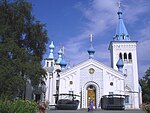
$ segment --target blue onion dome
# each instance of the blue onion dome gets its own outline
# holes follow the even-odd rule
[[[63,58],[60,63],[60,65],[66,66],[67,64],[65,60]]]
[[[120,57],[116,65],[118,68],[122,68],[124,65],[123,61]]]
[[[94,58],[95,49],[93,48],[92,43],[89,49],[88,50],[90,60],[92,58]]]
[[[58,52],[58,58],[56,62],[56,64],[60,64],[62,59],[62,55],[63,53],[61,48]]]
[[[95,50],[92,45],[91,45],[89,49],[88,48],[88,53],[95,53]]]
[[[60,55],[64,54],[63,53],[61,48],[58,52],[58,55],[62,54]]]
[[[60,63],[61,68],[62,67],[66,67],[67,64],[65,60],[63,59],[65,58],[63,58]]]
[[[51,43],[49,47],[50,49],[54,49],[55,47],[53,43],[53,41],[51,41]]]
[[[50,51],[49,57],[50,59],[54,59],[54,56],[53,51],[55,47],[53,43],[53,41],[51,41],[51,43],[49,47]]]

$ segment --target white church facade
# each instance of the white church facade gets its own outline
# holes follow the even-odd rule
[[[138,74],[137,55],[137,41],[132,41],[127,31],[122,18],[122,12],[119,8],[118,15],[119,19],[114,39],[110,42],[109,49],[111,57],[111,67],[108,66],[94,59],[94,55],[95,51],[92,44],[92,34],[91,36],[90,47],[88,51],[89,55],[89,59],[74,66],[67,69],[67,64],[64,59],[62,49],[58,50],[58,58],[55,58],[53,54],[54,50],[54,45],[52,41],[49,47],[50,51],[49,57],[45,59],[45,66],[43,67],[47,73],[47,77],[45,80],[47,90],[45,94],[45,100],[48,100],[50,105],[55,105],[60,98],[53,95],[60,94],[71,94],[80,95],[75,99],[79,100],[79,104],[78,109],[83,108],[87,108],[89,104],[89,99],[92,99],[94,102],[94,108],[100,108],[102,107],[101,103],[101,99],[105,96],[110,95],[119,95],[126,99],[124,103],[126,109],[139,109],[139,105],[141,104],[141,90],[139,90]]]

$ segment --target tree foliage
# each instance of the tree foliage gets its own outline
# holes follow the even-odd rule
[[[141,79],[140,78],[140,83],[142,88],[142,92],[143,102],[146,103],[150,103],[150,66],[149,69],[145,72],[145,76]]]
[[[36,20],[34,16],[32,14],[32,4],[27,2],[24,0],[3,0],[1,1],[0,2],[0,94],[5,94],[13,96],[17,93],[22,91],[27,79],[30,79],[33,85],[35,85],[39,84],[41,77],[41,75],[45,75],[45,71],[43,70],[41,65],[42,55],[45,53],[46,49],[46,44],[48,40],[47,33],[46,28],[45,30],[45,25],[40,23],[40,21]]]

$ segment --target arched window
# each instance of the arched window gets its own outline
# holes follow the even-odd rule
[[[124,53],[124,60],[127,60],[127,55],[128,54]]]
[[[51,67],[53,67],[53,62],[51,62]]]
[[[116,35],[116,39],[117,41],[119,36],[117,35]]]
[[[119,56],[120,59],[122,59],[122,53],[120,53]]]
[[[132,54],[130,52],[128,55],[129,62],[132,62]]]
[[[49,62],[47,62],[47,67],[49,67]]]
[[[122,37],[124,41],[125,38],[125,35],[123,33]]]

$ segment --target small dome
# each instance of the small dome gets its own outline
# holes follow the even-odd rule
[[[65,60],[63,58],[60,63],[61,68],[62,66],[66,66],[67,64]]]
[[[58,54],[63,54],[62,50],[60,49],[58,52]]]
[[[62,55],[63,53],[61,48],[58,52],[58,58],[56,64],[60,64],[62,59]]]
[[[62,58],[59,57],[56,62],[56,64],[61,64]]]
[[[94,46],[90,46],[89,50],[88,48],[88,53],[95,53],[95,49],[92,47]]]
[[[95,50],[92,45],[92,43],[89,49],[88,48],[89,58],[93,58],[94,56]]]
[[[51,43],[49,47],[50,51],[49,57],[50,59],[54,59],[53,51],[55,47],[53,43],[53,41],[51,41]]]
[[[125,66],[124,65],[123,61],[120,57],[116,65],[118,68]]]
[[[50,49],[54,49],[55,47],[53,43],[53,41],[51,41],[51,43],[49,47]]]

